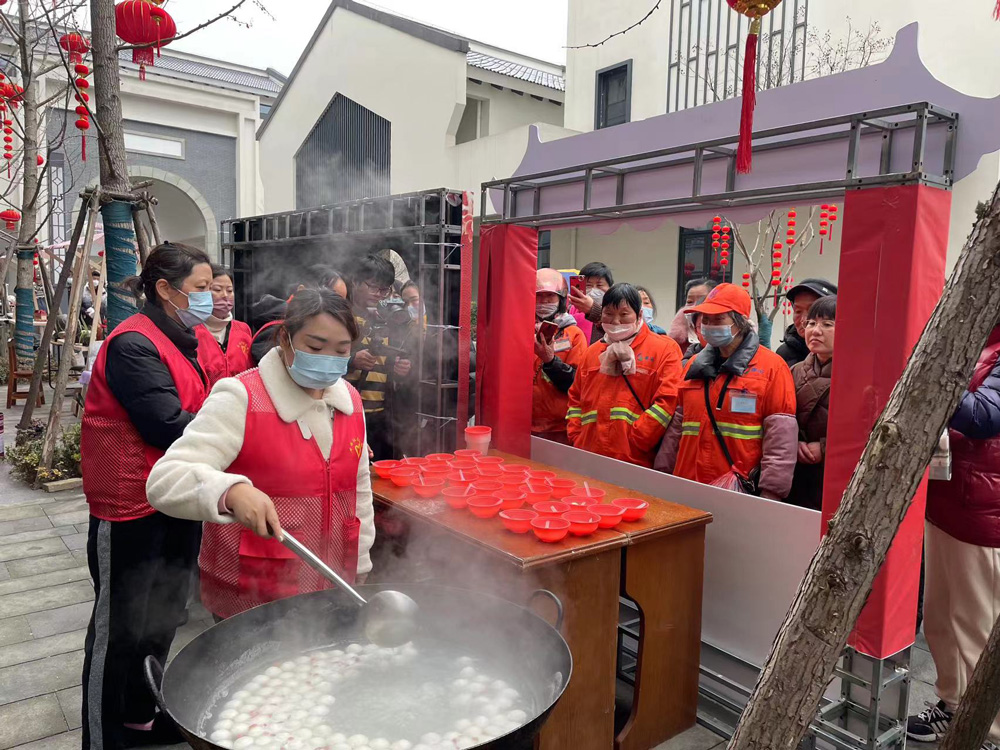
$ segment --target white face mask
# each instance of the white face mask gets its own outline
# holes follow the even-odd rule
[[[559,304],[557,303],[540,303],[536,305],[536,317],[540,320],[545,320],[550,318],[558,312]]]
[[[637,333],[640,323],[638,320],[635,324],[631,324],[604,326],[604,330],[609,341],[615,343],[629,338]]]
[[[594,300],[598,304],[602,302],[605,294],[604,290],[595,287],[587,292],[587,296]]]

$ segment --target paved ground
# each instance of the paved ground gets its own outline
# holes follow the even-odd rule
[[[86,561],[87,505],[80,490],[51,495],[30,489],[10,477],[6,467],[0,464],[0,750],[75,750],[80,747],[81,674],[85,633],[94,593]],[[914,651],[912,707],[918,711],[925,701],[934,700],[932,685],[936,673],[921,636]],[[724,740],[699,725],[656,750],[713,750],[724,746]],[[212,624],[211,618],[199,604],[192,607],[190,621],[179,632],[172,651],[176,651]],[[12,440],[18,412],[5,412],[8,438]]]

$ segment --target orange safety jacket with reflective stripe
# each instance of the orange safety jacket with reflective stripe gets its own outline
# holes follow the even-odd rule
[[[534,362],[532,433],[546,433],[565,432],[567,428],[566,418],[569,401],[568,391],[564,391],[557,387],[543,370],[544,366],[540,358],[536,355]],[[555,354],[562,362],[578,371],[587,353],[588,343],[581,329],[574,323],[559,330],[553,340]]]
[[[609,376],[600,372],[600,356],[608,347],[602,340],[590,346],[569,394],[569,407],[567,415],[567,431],[571,444],[578,448],[642,466],[652,467],[658,445],[671,421],[676,408],[678,388],[682,372],[680,348],[672,339],[654,334],[644,324],[630,346],[636,354],[637,373],[627,377],[636,395],[631,392],[624,376]]]
[[[714,410],[714,416],[736,468],[745,476],[762,464],[765,435],[772,419],[791,416],[793,420],[796,412],[796,397],[794,383],[789,368],[782,358],[762,345],[758,347],[741,375],[721,372],[709,381],[709,401]],[[681,432],[673,475],[703,483],[711,483],[729,472],[731,468],[720,446],[707,413],[703,379],[694,374],[700,363],[698,357],[691,359],[680,387],[678,404],[681,415]],[[791,467],[794,471],[794,452],[797,432],[791,438]],[[792,425],[786,418],[779,426]]]

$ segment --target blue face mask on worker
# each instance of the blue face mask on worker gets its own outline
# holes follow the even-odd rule
[[[707,344],[716,348],[721,348],[731,344],[734,338],[731,330],[731,326],[727,325],[715,326],[707,325],[703,323],[701,326],[701,333]]]
[[[184,309],[175,306],[180,322],[188,328],[203,324],[212,316],[214,309],[214,300],[211,291],[197,291],[186,293],[178,289],[177,291],[188,299],[188,307]]]
[[[349,364],[349,357],[308,353],[295,349],[293,363],[287,368],[291,378],[301,387],[312,389],[325,389],[334,385],[347,373]]]
[[[654,311],[650,308],[642,308],[642,316],[644,320],[647,325],[652,325],[655,317]]]

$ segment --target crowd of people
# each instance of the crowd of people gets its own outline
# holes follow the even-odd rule
[[[614,281],[612,270],[603,263],[590,263],[572,278],[550,268],[537,271],[534,382],[532,434],[691,480],[819,510],[821,503],[836,311],[836,286],[822,279],[808,279],[786,293],[795,314],[777,353],[762,345],[754,325],[751,298],[744,288],[696,278],[686,285],[686,302],[666,329],[656,326],[657,306],[648,288]],[[580,326],[593,325],[589,338]]]

